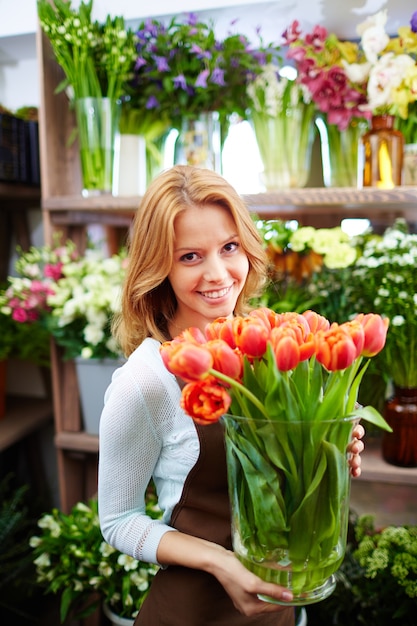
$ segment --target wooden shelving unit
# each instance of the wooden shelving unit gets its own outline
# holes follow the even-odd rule
[[[53,416],[52,403],[50,399],[26,397],[8,396],[6,399],[6,414],[0,421],[0,453],[21,440],[38,431],[52,421]]]
[[[40,134],[42,192],[42,206],[46,235],[51,239],[53,231],[60,231],[64,237],[71,237],[82,250],[86,240],[86,226],[93,224],[101,224],[108,228],[109,233],[116,230],[126,233],[139,206],[140,197],[114,197],[109,195],[87,198],[82,197],[77,142],[68,147],[68,139],[76,123],[65,94],[55,94],[55,88],[64,76],[52,56],[49,42],[42,33],[38,33],[38,45],[41,81]],[[390,190],[345,188],[339,189],[310,188],[243,196],[249,209],[261,218],[296,219],[304,225],[327,227],[338,225],[343,218],[368,218],[376,228],[383,228],[402,216],[417,230],[417,187],[400,187]],[[68,511],[75,502],[86,499],[95,493],[97,488],[98,438],[83,433],[74,364],[63,361],[58,349],[52,348],[52,374],[55,426],[55,443],[57,452],[61,503],[63,510]],[[362,480],[372,480],[377,476],[392,477],[396,471],[381,465],[382,461],[367,451],[364,456],[364,470]]]

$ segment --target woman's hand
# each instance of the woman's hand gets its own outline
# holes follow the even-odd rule
[[[350,472],[353,478],[359,477],[361,473],[361,459],[360,455],[364,448],[364,444],[362,440],[365,434],[365,430],[363,426],[358,424],[353,428],[352,435],[352,439],[347,448],[349,454],[348,461],[350,468]]]
[[[225,551],[224,558],[218,559],[215,568],[212,572],[222,585],[230,597],[236,609],[241,613],[249,617],[264,613],[279,612],[286,608],[285,606],[266,601],[259,599],[258,594],[266,595],[279,601],[288,602],[292,600],[292,593],[287,589],[276,584],[266,582],[245,568],[235,555],[230,551]]]

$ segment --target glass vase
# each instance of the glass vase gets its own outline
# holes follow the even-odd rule
[[[121,102],[107,98],[81,98],[74,101],[78,133],[82,180],[82,196],[88,196],[106,194],[111,194],[113,190],[113,181],[116,137],[118,130]]]
[[[388,399],[385,406],[384,417],[393,430],[392,433],[384,432],[382,443],[382,453],[384,460],[393,465],[403,467],[417,467],[417,388],[405,388],[394,385],[394,392],[392,397]]]
[[[324,117],[320,117],[320,121],[318,124],[320,134],[323,169],[323,179],[326,187],[358,187],[358,166],[359,150],[361,138],[367,127],[366,121],[361,119],[352,119],[348,127],[342,131],[334,124],[329,124]]]
[[[244,566],[266,581],[277,583],[292,590],[294,598],[291,602],[282,604],[305,605],[317,602],[329,596],[335,588],[334,575],[343,560],[346,546],[350,490],[350,476],[346,451],[356,419],[338,419],[327,421],[279,421],[224,415],[229,490],[231,503],[233,549]],[[266,601],[277,602],[267,597],[261,597]]]
[[[291,188],[303,188],[306,184],[310,173],[311,155],[315,132],[314,119],[315,107],[311,104],[300,103],[286,109],[282,114],[274,116],[253,110],[250,116],[263,166],[261,180],[268,192]]]
[[[410,144],[405,144],[404,148],[403,165],[403,185],[417,186],[417,143],[412,143]]]
[[[363,157],[364,161],[363,172],[363,187],[377,187],[383,189],[390,189],[402,184],[402,176],[404,145],[404,136],[400,131],[394,129],[395,116],[391,115],[373,115],[371,123],[371,129],[362,137],[363,147]]]
[[[174,155],[174,164],[183,164],[205,168],[213,170],[221,174],[222,170],[221,145],[221,126],[218,112],[207,112],[199,114],[197,117],[185,117],[182,121],[181,129],[179,131],[175,146]]]

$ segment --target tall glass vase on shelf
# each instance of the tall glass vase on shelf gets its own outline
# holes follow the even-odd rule
[[[89,196],[103,194],[111,194],[113,190],[114,163],[116,147],[115,145],[118,129],[121,106],[120,101],[107,98],[97,98],[87,97],[74,100],[78,134],[82,180],[82,195]]]
[[[221,139],[221,127],[219,113],[215,111],[210,111],[191,117],[184,117],[176,140],[174,154],[174,164],[184,164],[207,168],[222,174]]]
[[[417,467],[417,387],[401,387],[395,384],[393,394],[386,402],[384,414],[386,420],[392,429],[391,433],[384,433],[382,443],[382,454],[384,459],[390,464],[403,467]]]
[[[377,187],[383,189],[390,189],[402,184],[402,174],[404,150],[404,137],[401,131],[394,129],[395,116],[391,115],[373,115],[371,122],[371,127],[368,132],[364,134],[363,139],[364,162],[363,171],[363,187]]]
[[[359,159],[361,138],[367,128],[367,123],[365,119],[353,118],[345,130],[339,130],[337,124],[329,124],[325,115],[320,115],[316,121],[320,135],[323,169],[323,179],[326,187],[357,187],[359,182]]]
[[[272,116],[262,112],[251,111],[251,120],[264,169],[262,174],[261,179],[267,191],[274,191],[305,186],[309,177],[311,160],[311,154],[314,137],[314,115],[315,109],[313,104],[298,103],[298,104],[285,110],[282,115]]]

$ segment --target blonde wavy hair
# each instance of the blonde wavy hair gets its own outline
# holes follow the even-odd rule
[[[161,174],[148,186],[134,219],[128,245],[129,261],[123,288],[121,313],[113,320],[113,333],[126,356],[130,355],[146,337],[152,337],[162,342],[168,339],[167,322],[174,317],[177,306],[176,298],[167,277],[171,271],[175,236],[174,226],[176,217],[189,207],[217,205],[227,209],[235,222],[238,236],[249,261],[249,271],[245,285],[236,303],[235,314],[247,313],[249,299],[259,294],[266,278],[266,256],[259,234],[247,208],[239,195],[225,179],[211,170],[177,165]]]

